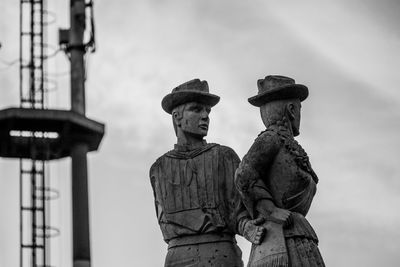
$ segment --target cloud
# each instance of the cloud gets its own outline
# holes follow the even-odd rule
[[[396,65],[400,58],[400,54],[387,52],[398,50],[400,46],[398,29],[384,28],[380,24],[374,23],[374,16],[371,21],[371,13],[366,13],[365,9],[349,8],[346,2],[310,1],[300,3],[271,4],[272,10],[271,15],[285,25],[290,32],[330,60],[345,72],[352,75],[355,79],[363,80],[376,95],[382,97],[392,98],[396,101],[400,101],[400,96],[394,85],[399,83],[400,79],[396,73]],[[365,6],[376,6],[370,3]],[[397,9],[400,5],[394,5]]]

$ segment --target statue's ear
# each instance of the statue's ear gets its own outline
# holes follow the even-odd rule
[[[294,103],[290,102],[286,105],[286,109],[289,119],[292,120],[295,118],[295,107]]]
[[[181,126],[181,118],[178,117],[180,117],[177,111],[173,111],[172,113],[172,117],[174,122],[177,126]]]

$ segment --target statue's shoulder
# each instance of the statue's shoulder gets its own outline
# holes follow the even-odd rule
[[[151,166],[149,171],[150,177],[153,176],[156,171],[157,171],[161,164],[161,162],[166,155],[168,153],[166,153],[164,154],[156,159],[156,160]]]
[[[242,161],[251,162],[258,162],[260,163],[268,160],[276,155],[281,149],[283,145],[279,134],[276,130],[267,128],[267,129],[261,132],[254,141],[249,150],[244,157]]]
[[[231,147],[223,145],[218,145],[218,149],[219,149],[221,153],[232,154],[236,154],[234,150]]]
[[[257,137],[254,142],[254,145],[259,145],[263,147],[267,146],[272,147],[278,147],[282,146],[284,140],[278,130],[277,132],[276,130],[267,128],[267,129],[261,132]]]
[[[235,151],[230,147],[223,145],[219,145],[219,151],[222,156],[227,159],[232,159],[236,161],[240,161],[240,159]]]

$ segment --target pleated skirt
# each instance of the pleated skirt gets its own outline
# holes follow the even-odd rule
[[[294,267],[324,267],[325,265],[316,243],[312,239],[308,239],[303,237],[286,237],[286,243],[287,249],[289,256],[289,266]]]

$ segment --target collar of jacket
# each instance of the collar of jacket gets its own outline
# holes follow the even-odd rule
[[[209,143],[209,144],[205,142],[202,146],[195,148],[189,149],[189,147],[184,148],[180,146],[176,145],[175,144],[175,149],[170,151],[165,154],[167,157],[181,159],[190,159],[195,157],[218,145],[218,144],[213,143]]]

